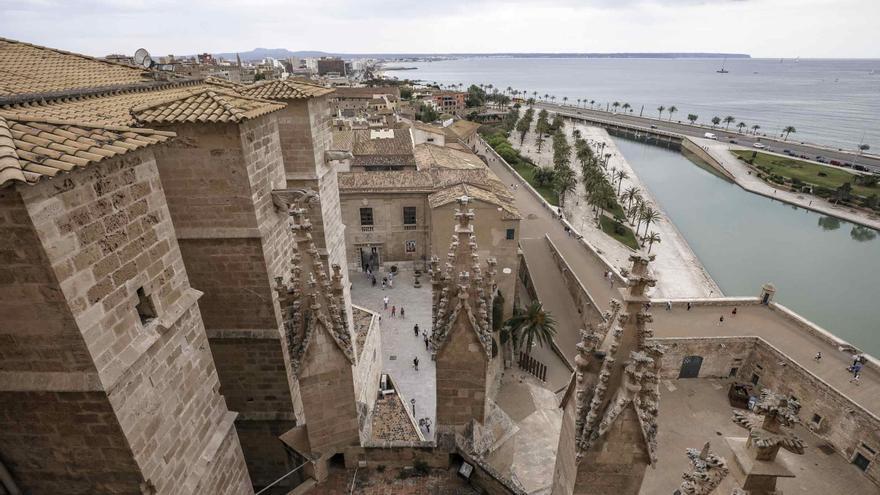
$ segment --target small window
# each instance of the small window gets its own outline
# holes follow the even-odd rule
[[[738,368],[736,367],[731,367],[729,373],[728,377],[730,377],[732,378],[736,376],[738,371]]]
[[[860,447],[867,451],[868,452],[873,455],[876,455],[876,451],[872,448],[868,446],[868,445],[864,443],[860,443]]]
[[[513,240],[515,237],[515,229],[511,228],[506,230],[506,239],[509,240]]]
[[[373,212],[373,208],[360,208],[360,224],[363,226],[370,226],[374,225]]]
[[[750,381],[753,385],[757,385],[760,379],[759,375],[755,374],[753,374]]]
[[[138,303],[136,307],[137,312],[142,325],[147,325],[157,317],[155,307],[150,297],[145,292],[144,287],[137,288]]]
[[[817,425],[821,424],[822,418],[819,414],[813,414],[811,421],[812,423]]]
[[[417,223],[416,216],[416,207],[403,207],[403,225],[414,225]]]
[[[856,453],[856,455],[853,462],[859,469],[866,472],[871,461],[860,453]]]

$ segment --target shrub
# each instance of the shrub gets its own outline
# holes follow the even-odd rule
[[[420,476],[425,476],[431,471],[427,463],[422,460],[418,459],[413,462],[414,465],[413,468],[416,474]]]

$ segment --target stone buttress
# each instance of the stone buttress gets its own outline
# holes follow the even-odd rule
[[[647,273],[649,259],[639,255],[630,257],[633,265],[628,281],[629,289],[622,303],[612,300],[603,324],[595,331],[582,331],[576,359],[576,371],[561,404],[564,412],[552,494],[635,494],[639,492],[647,466],[656,464],[656,441],[659,398],[659,369],[662,350],[658,345],[648,342],[653,333],[647,326],[652,320],[646,289],[656,283]]]
[[[495,280],[495,259],[488,259],[485,275],[480,265],[473,223],[474,213],[468,206],[469,198],[465,196],[458,199],[459,206],[455,214],[457,221],[444,268],[435,255],[430,262],[430,271],[433,290],[431,345],[436,366],[437,394],[437,433],[461,431],[472,421],[483,423],[486,414],[490,375],[489,366],[493,353],[491,312]]]
[[[288,351],[291,371],[298,385],[304,419],[300,425],[282,436],[282,441],[306,459],[312,461],[314,471],[310,474],[320,481],[326,476],[326,464],[330,457],[341,452],[346,447],[359,444],[359,439],[353,369],[355,362],[352,339],[342,295],[343,281],[340,266],[332,265],[333,275],[327,275],[311,233],[312,226],[305,209],[293,207],[290,209],[291,227],[295,236],[295,245],[292,251],[289,276],[276,278],[276,285],[283,316],[283,339]]]

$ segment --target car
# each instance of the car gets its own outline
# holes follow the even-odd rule
[[[824,157],[818,156],[816,159],[817,162],[822,163],[827,163],[828,161]]]
[[[785,149],[784,148],[783,153],[789,155],[793,155],[792,151],[787,149]]]
[[[867,171],[869,170],[865,167],[861,165],[855,165],[852,167],[856,170],[861,171]]]
[[[737,144],[737,141],[733,139],[730,139],[729,142],[731,144]]]
[[[650,128],[653,129],[657,129],[657,126],[652,124],[651,126],[650,124]]]
[[[767,147],[762,143],[758,142],[754,142],[752,146],[757,149],[763,149]]]
[[[844,162],[843,165],[843,167],[848,168],[853,168],[853,164],[849,162]]]
[[[836,160],[830,160],[830,162],[829,163],[834,166],[842,166],[842,164],[840,161]]]
[[[800,157],[798,158],[805,159],[809,159],[808,155],[802,154],[798,156]]]
[[[704,132],[704,138],[712,140],[717,140],[717,138],[715,134],[710,132],[706,132],[705,134]]]

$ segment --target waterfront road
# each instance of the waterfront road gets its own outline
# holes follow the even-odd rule
[[[772,137],[756,136],[729,131],[722,127],[705,126],[647,117],[641,117],[631,114],[609,112],[567,105],[563,105],[540,102],[535,105],[568,116],[588,120],[603,121],[630,127],[641,128],[648,132],[654,130],[695,137],[703,137],[706,132],[714,133],[720,142],[729,143],[733,140],[737,144],[750,147],[756,142],[762,142],[770,150],[781,153],[785,150],[789,150],[795,155],[799,156],[803,155],[812,161],[821,156],[827,161],[834,160],[855,165],[861,165],[875,172],[880,172],[880,156],[871,154],[861,155],[854,151],[850,151],[797,141],[796,134],[792,134],[786,141]]]

